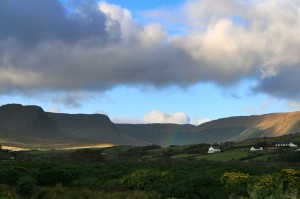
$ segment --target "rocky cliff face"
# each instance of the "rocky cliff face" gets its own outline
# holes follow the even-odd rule
[[[47,113],[55,122],[65,133],[67,137],[71,137],[75,140],[81,141],[90,142],[100,141],[104,143],[122,144],[126,144],[126,140],[119,134],[115,126],[106,115],[96,114],[89,115],[85,114],[71,114],[51,113]]]
[[[41,107],[35,106],[24,106],[17,104],[8,104],[0,107],[0,143],[7,143],[30,147],[42,147],[55,148],[55,146],[70,145],[74,145],[78,146],[83,145],[106,144],[137,144],[121,136],[114,125],[107,116],[99,114],[90,115],[78,114],[70,114],[48,113],[44,111]]]
[[[43,111],[43,109],[37,106],[24,106],[17,104],[11,104],[9,105],[5,105],[0,107],[0,132],[4,133],[12,137],[14,136],[35,137],[56,137],[60,135],[60,129],[58,125],[50,118],[48,114]]]

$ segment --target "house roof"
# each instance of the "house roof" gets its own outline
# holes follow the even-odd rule
[[[212,146],[209,148],[213,148],[215,150],[221,150],[219,149],[221,148]]]
[[[281,142],[276,142],[276,144],[289,144],[293,142],[290,141],[279,141]]]

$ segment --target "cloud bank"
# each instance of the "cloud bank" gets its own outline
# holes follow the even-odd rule
[[[300,95],[298,87],[300,81],[298,77],[300,73],[299,67],[300,61],[299,51],[300,45],[300,2],[296,0],[285,1],[279,0],[270,1],[266,0],[258,1],[193,0],[188,1],[176,10],[177,16],[173,16],[166,10],[156,10],[152,16],[160,19],[164,17],[169,24],[176,24],[183,28],[183,33],[175,35],[169,34],[167,28],[159,21],[145,25],[137,23],[133,18],[130,11],[117,5],[110,4],[103,1],[69,1],[65,4],[58,0],[21,0],[0,0],[0,92],[8,94],[12,92],[24,93],[36,91],[41,92],[56,92],[105,91],[119,85],[151,85],[157,88],[171,86],[186,87],[203,82],[210,82],[225,87],[233,85],[244,79],[252,79],[258,83],[252,91],[265,93],[275,97],[293,100],[298,100]]]
[[[118,118],[113,119],[113,122],[117,123],[121,123],[140,124],[144,124],[159,123],[163,124],[164,123],[185,124],[188,124],[199,125],[206,122],[211,121],[208,119],[200,119],[194,118],[190,119],[184,112],[178,112],[170,114],[164,113],[160,111],[156,110],[155,110],[151,112],[145,115],[144,115],[143,119],[138,119]]]

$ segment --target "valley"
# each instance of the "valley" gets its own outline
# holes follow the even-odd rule
[[[300,157],[299,153],[300,135],[298,131],[298,112],[282,114],[271,114],[259,116],[238,117],[226,118],[206,123],[199,126],[170,124],[113,124],[107,116],[99,114],[88,115],[84,114],[71,114],[49,113],[36,106],[7,105],[0,107],[0,198],[6,199],[39,198],[54,198],[58,199],[77,198],[97,198],[112,199],[131,198],[135,199],[192,198],[209,198],[213,199],[236,198],[264,198],[268,197],[295,198],[300,194]],[[288,146],[277,146],[277,143],[293,143],[292,147]],[[215,153],[207,153],[211,147],[217,149]],[[284,131],[281,126],[288,123],[285,127],[289,129]],[[250,148],[261,149],[254,151]]]
[[[0,144],[12,147],[18,147],[32,149],[46,149],[44,150],[71,148],[101,145],[122,145],[143,146],[152,144],[161,146],[182,145],[205,143],[221,143],[233,141],[238,142],[245,140],[268,137],[268,138],[286,135],[293,135],[300,131],[300,112],[280,113],[252,116],[245,116],[224,118],[212,121],[196,126],[188,124],[184,125],[172,124],[114,124],[106,115],[96,114],[75,114],[53,113],[45,112],[41,107],[35,106],[23,106],[19,104],[8,104],[0,107]]]

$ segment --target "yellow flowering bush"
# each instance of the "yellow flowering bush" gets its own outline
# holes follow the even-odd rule
[[[300,172],[294,169],[282,169],[279,173],[267,174],[259,176],[251,176],[248,174],[237,172],[226,172],[222,175],[220,179],[224,189],[229,197],[233,198],[244,197],[248,197],[257,199],[274,198],[281,198],[285,197],[296,198],[300,198]]]
[[[299,182],[300,184],[300,175],[299,171],[297,171],[293,169],[282,169],[280,173],[280,177],[283,184],[283,190],[286,191],[295,192],[295,191],[299,192],[300,187]]]
[[[228,194],[230,194],[238,196],[243,196],[247,197],[248,195],[247,188],[248,184],[250,181],[250,175],[248,174],[237,172],[225,172],[221,177],[221,181],[223,185],[223,187]]]
[[[267,174],[267,175],[260,176],[256,178],[256,182],[254,183],[253,188],[254,189],[256,198],[262,198],[262,199],[272,195],[277,191],[275,190],[279,190],[279,187],[281,184],[277,175],[272,174],[274,175]]]

